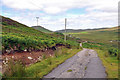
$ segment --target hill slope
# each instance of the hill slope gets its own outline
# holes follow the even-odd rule
[[[106,28],[97,28],[99,29],[95,28],[97,29],[66,29],[67,34],[68,33],[75,33],[83,31],[89,31],[87,30],[91,31],[89,30],[95,30],[104,29],[108,29]],[[64,29],[62,30],[55,31],[58,32],[64,33],[65,31]]]
[[[2,47],[3,49],[2,50],[4,54],[6,51],[6,50],[17,51],[21,51],[28,50],[26,51],[38,50],[42,50],[46,48],[50,48],[54,46],[56,46],[56,44],[72,45],[75,46],[73,45],[77,45],[77,42],[73,41],[69,41],[69,40],[66,42],[64,42],[63,36],[61,36],[58,34],[50,34],[44,33],[35,29],[32,28],[20,23],[9,18],[8,18],[1,16],[2,18],[2,22],[0,22],[2,25],[1,24],[2,28]]]
[[[106,43],[114,44],[118,44],[118,40],[119,42],[118,38],[118,34],[120,34],[118,30],[119,28],[120,30],[120,27],[113,27],[113,28],[99,29],[95,30],[91,30],[81,31],[77,33],[67,33],[70,34],[75,37],[81,38],[83,40],[92,41]]]
[[[41,26],[33,26],[31,27],[42,32],[49,33],[53,32]]]

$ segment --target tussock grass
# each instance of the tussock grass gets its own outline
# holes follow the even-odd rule
[[[26,77],[26,75],[25,66],[21,64],[23,63],[17,61],[17,63],[15,60],[15,62],[12,60],[11,59],[8,63],[7,68],[2,77],[8,78],[13,77],[14,78],[15,77],[19,78]],[[7,80],[8,80],[8,79],[7,78]]]
[[[102,61],[103,64],[106,70],[107,76],[109,78],[118,78],[118,61],[116,57],[106,56],[104,55],[108,53],[102,50],[94,49],[97,51],[98,55]]]

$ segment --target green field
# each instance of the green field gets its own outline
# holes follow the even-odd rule
[[[87,34],[89,32],[80,32],[83,34]]]

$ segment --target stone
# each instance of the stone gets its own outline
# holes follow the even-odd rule
[[[34,58],[30,57],[28,57],[29,60],[30,58],[30,60]]]

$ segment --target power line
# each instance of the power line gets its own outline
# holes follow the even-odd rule
[[[66,24],[67,26],[66,22],[67,24],[67,19],[65,17],[65,42],[66,40]],[[38,6],[30,0],[29,3],[41,9],[42,8]],[[39,17],[36,17],[37,21],[37,27],[38,25],[38,21]],[[69,21],[68,24],[69,26]]]
[[[41,9],[42,8],[38,6],[30,0],[29,3]]]

